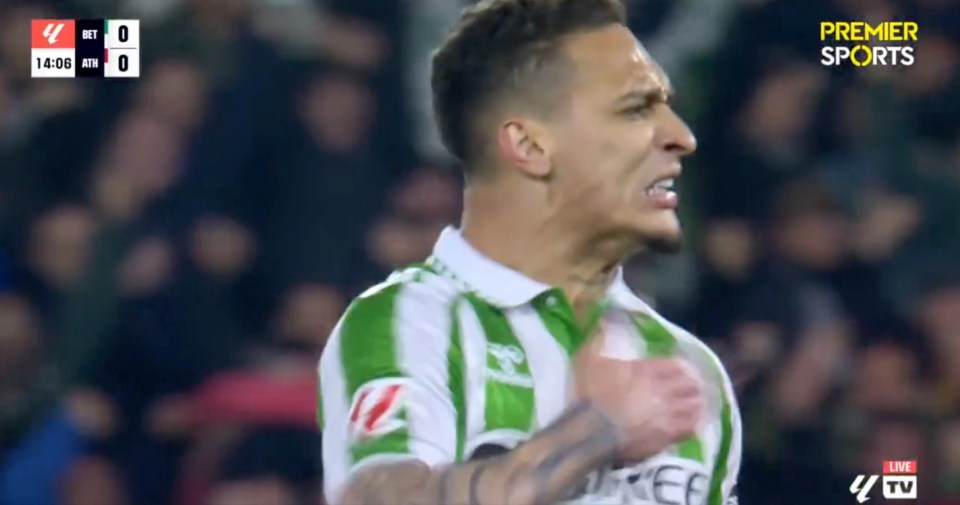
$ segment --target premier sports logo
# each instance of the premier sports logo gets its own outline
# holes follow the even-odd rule
[[[882,481],[882,493],[884,498],[888,500],[916,500],[918,495],[917,490],[917,462],[913,460],[905,461],[896,460],[892,461],[884,461]],[[880,478],[878,475],[857,475],[849,490],[856,498],[858,503],[863,503],[870,500],[870,494]]]
[[[352,402],[348,427],[351,439],[355,443],[362,442],[394,432],[407,426],[403,408],[406,398],[407,385],[405,379],[381,379],[367,383],[357,391]]]
[[[823,44],[821,51],[821,63],[825,66],[839,66],[848,63],[858,67],[871,66],[911,66],[914,62],[914,47],[909,43],[917,41],[918,26],[916,22],[902,21],[891,21],[875,24],[859,21],[852,22],[844,21],[825,21],[820,23],[820,39]]]

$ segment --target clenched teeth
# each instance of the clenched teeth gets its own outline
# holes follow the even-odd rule
[[[660,195],[664,194],[673,190],[676,181],[675,178],[667,178],[656,182],[647,189],[646,192],[649,195]]]

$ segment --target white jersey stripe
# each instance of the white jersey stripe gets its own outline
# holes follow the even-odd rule
[[[422,297],[410,291],[430,288],[429,283],[404,285],[398,296],[395,309],[394,328],[397,343],[398,365],[404,375],[412,379],[412,387],[423,389],[412,393],[416,400],[408,404],[407,410],[410,451],[429,464],[439,464],[448,461],[456,449],[456,414],[447,385],[449,381],[449,371],[447,366],[423,366],[424,363],[446,363],[450,339],[432,339],[428,343],[425,338],[437,327],[450,328],[450,309],[441,303],[423,304]]]
[[[346,391],[345,376],[340,358],[339,332],[342,325],[342,320],[334,330],[321,358],[319,368],[319,379],[324,393],[320,395],[324,414],[324,432],[322,448],[325,476],[325,482],[341,482],[345,477],[346,470],[351,466],[351,456],[348,444],[347,416],[349,415],[349,400],[344,391]]]
[[[467,383],[466,389],[468,401],[467,409],[467,423],[466,446],[464,452],[465,457],[471,453],[477,443],[476,437],[485,431],[485,410],[486,406],[485,381],[486,348],[487,344],[486,336],[482,329],[477,315],[470,304],[465,299],[461,299],[457,313],[460,318],[462,341],[466,369],[464,373]]]
[[[567,380],[569,365],[569,359],[563,348],[557,345],[555,340],[543,324],[540,317],[532,307],[526,306],[507,312],[508,319],[525,350],[536,391],[535,417],[537,424],[533,429],[539,429],[547,426],[559,416],[567,406],[568,388]]]

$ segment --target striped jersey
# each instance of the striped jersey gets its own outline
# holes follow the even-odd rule
[[[367,290],[351,303],[326,346],[319,363],[320,394],[319,417],[323,433],[324,488],[328,500],[335,502],[352,472],[367,465],[414,458],[433,466],[469,461],[474,458],[508,451],[557,419],[570,404],[571,356],[580,344],[594,331],[604,331],[606,355],[624,358],[682,356],[697,368],[707,384],[708,417],[696,435],[654,457],[628,467],[598,470],[585,481],[570,504],[611,505],[727,505],[735,502],[734,490],[741,457],[741,421],[731,382],[716,356],[695,337],[663,318],[630,291],[621,278],[614,282],[586,324],[576,318],[565,294],[487,258],[474,248],[453,228],[443,231],[428,261],[394,273],[384,282]]]

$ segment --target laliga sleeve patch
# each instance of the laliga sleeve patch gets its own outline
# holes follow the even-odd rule
[[[354,396],[350,411],[349,426],[351,440],[355,443],[362,442],[388,434],[405,427],[406,423],[403,407],[406,399],[407,385],[404,379],[388,379],[374,381],[366,384],[359,389]]]

